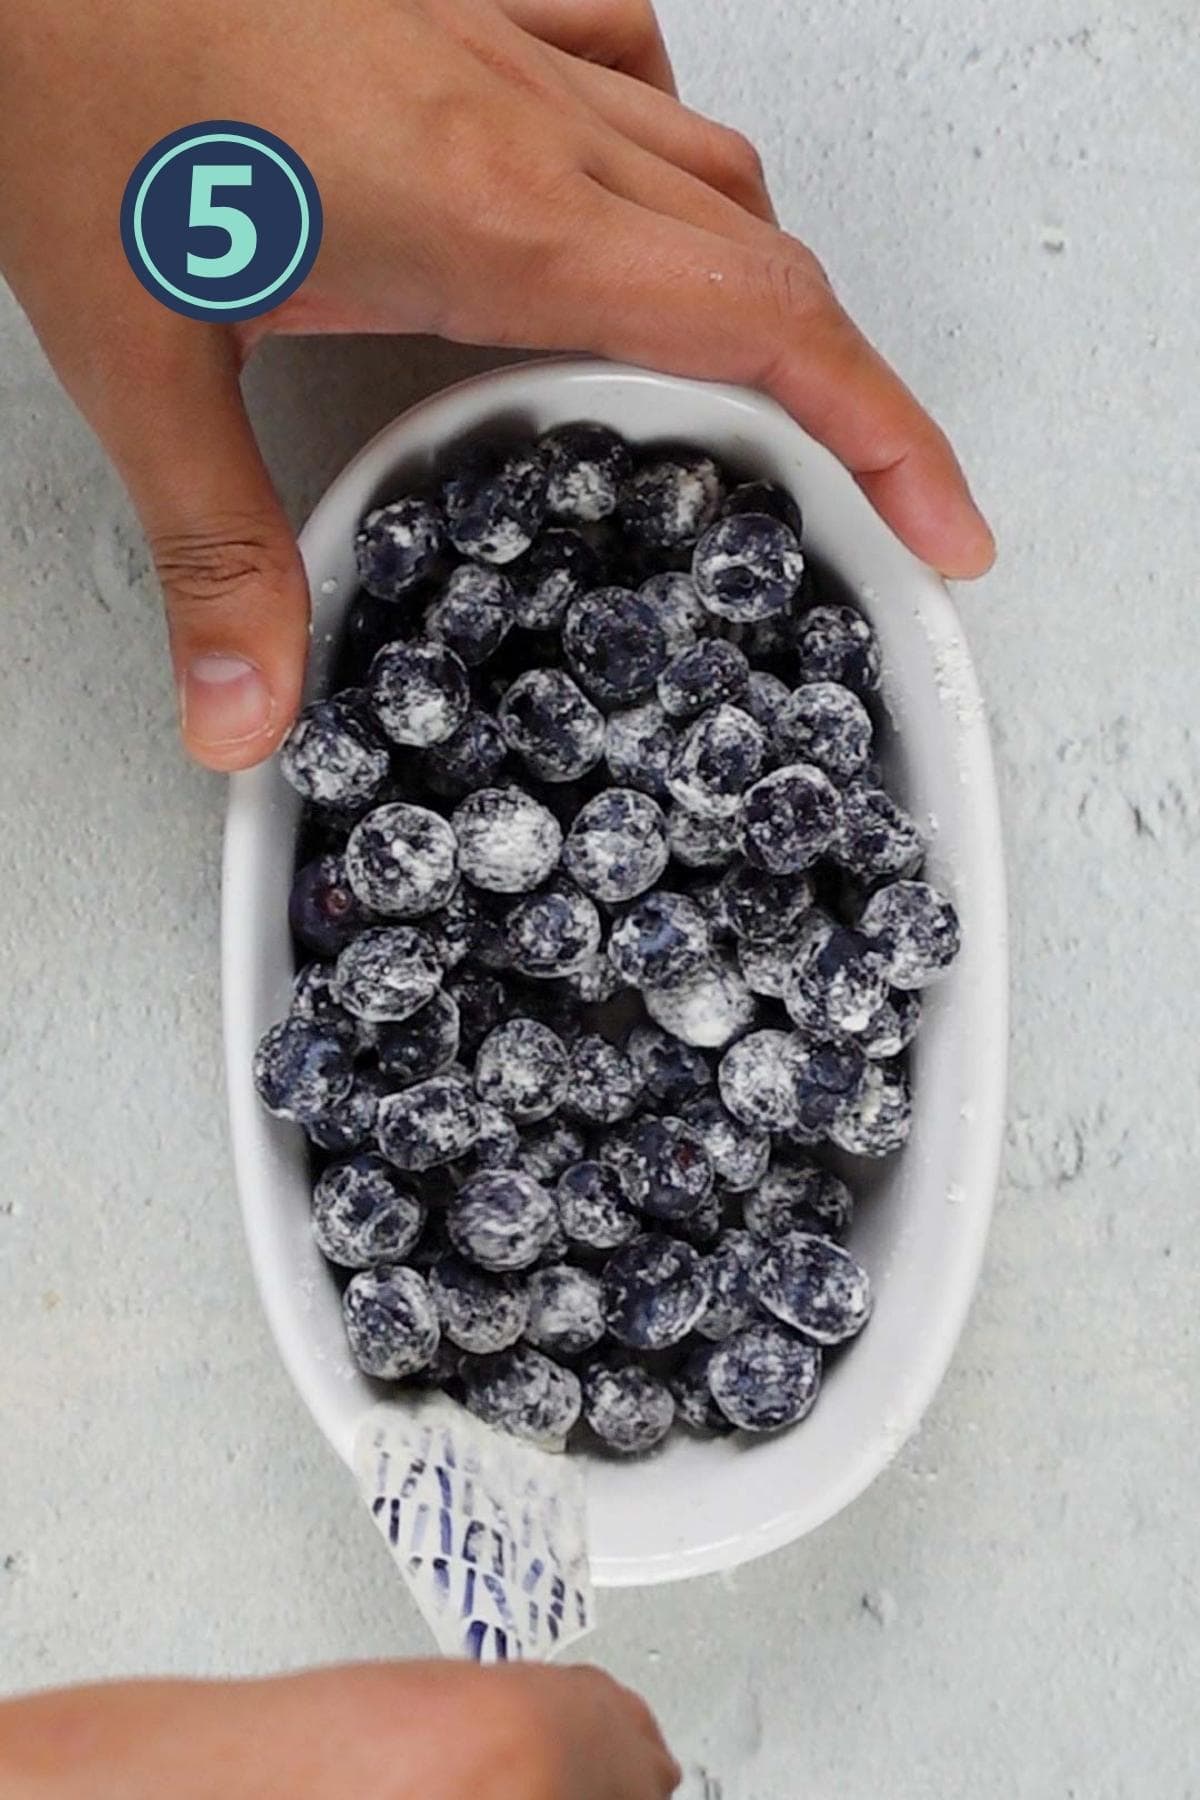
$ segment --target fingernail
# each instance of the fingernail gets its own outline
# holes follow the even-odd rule
[[[184,733],[198,745],[213,750],[243,742],[264,733],[272,720],[273,702],[261,670],[241,657],[219,653],[209,653],[196,657],[188,668],[181,689],[181,714]]]

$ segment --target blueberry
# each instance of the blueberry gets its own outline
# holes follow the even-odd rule
[[[560,1221],[569,1243],[589,1250],[606,1251],[630,1241],[640,1230],[639,1216],[624,1179],[616,1166],[598,1161],[583,1160],[566,1167],[558,1177],[556,1193]]]
[[[636,1024],[630,1030],[626,1039],[625,1048],[638,1073],[646,1094],[672,1114],[712,1084],[712,1072],[702,1050],[678,1039],[655,1024]]]
[[[792,695],[785,682],[776,675],[762,669],[751,669],[744,691],[738,697],[738,704],[763,728],[769,755],[777,755],[782,744],[782,722]]]
[[[619,505],[621,520],[630,539],[636,546],[656,550],[676,549],[694,543],[716,515],[723,496],[723,484],[716,463],[702,452],[684,451],[659,455],[641,463],[624,486]]]
[[[702,715],[677,744],[668,765],[667,787],[676,802],[691,813],[706,816],[731,816],[737,813],[743,793],[760,775],[765,758],[765,739],[761,727],[748,715],[733,705],[723,704]]]
[[[343,1296],[343,1314],[351,1352],[358,1367],[368,1375],[381,1380],[400,1380],[429,1366],[438,1350],[440,1335],[436,1314],[424,1278],[411,1268],[386,1266],[359,1272],[352,1277]]]
[[[302,1123],[320,1116],[349,1093],[353,1082],[352,1058],[343,1040],[305,1018],[292,1017],[270,1028],[259,1041],[253,1061],[253,1077],[258,1094],[264,1105],[273,1115]]]
[[[367,513],[355,537],[354,547],[359,579],[369,594],[385,601],[397,601],[437,571],[443,550],[442,520],[437,507],[428,500],[410,495]]]
[[[724,918],[733,934],[740,939],[768,942],[787,936],[812,906],[813,892],[811,882],[802,874],[773,875],[750,865],[737,865],[720,879],[720,899]]]
[[[664,711],[670,718],[678,720],[696,717],[708,708],[726,703],[738,704],[747,687],[751,671],[745,655],[737,646],[722,639],[708,638],[673,657],[657,680],[657,694]]]
[[[795,873],[809,868],[834,844],[842,818],[837,791],[824,773],[810,765],[790,764],[756,781],[744,795],[738,817],[739,840],[747,860],[772,874]]]
[[[377,599],[361,592],[350,603],[343,622],[337,654],[334,686],[339,689],[347,684],[365,682],[374,657],[384,645],[413,634],[415,621],[406,609],[400,609],[390,602]]]
[[[648,1117],[635,1120],[621,1135],[625,1151],[620,1166],[631,1195],[637,1205],[652,1218],[672,1223],[685,1222],[697,1213],[713,1189],[713,1165],[698,1133],[678,1117]]]
[[[520,1132],[514,1121],[498,1108],[488,1103],[481,1103],[479,1108],[480,1130],[471,1152],[478,1169],[497,1169],[518,1167],[521,1144]]]
[[[369,929],[359,934],[341,953],[336,964],[333,984],[335,997],[349,1013],[372,1024],[408,1019],[430,1000],[439,986],[443,970],[430,939],[418,929],[404,925]]]
[[[472,708],[463,722],[449,738],[427,750],[424,759],[424,772],[429,787],[439,796],[452,797],[494,785],[508,757],[509,747],[495,717],[478,708]]]
[[[574,998],[585,1005],[603,1004],[612,999],[623,988],[622,978],[605,953],[597,952],[564,978],[567,986]]]
[[[612,1366],[597,1362],[584,1372],[584,1418],[595,1435],[606,1447],[622,1455],[639,1455],[649,1452],[667,1436],[675,1417],[675,1402],[669,1388],[662,1381],[638,1365]]]
[[[718,1345],[708,1364],[710,1391],[717,1406],[733,1426],[748,1431],[771,1431],[799,1422],[813,1408],[819,1392],[821,1373],[821,1351],[776,1323],[753,1323]]]
[[[706,816],[697,814],[679,805],[673,805],[667,815],[671,854],[687,868],[722,868],[732,861],[738,852],[737,816]]]
[[[900,990],[916,990],[928,984],[953,961],[961,946],[961,932],[957,914],[951,902],[924,881],[898,881],[877,891],[866,905],[860,921],[860,929],[876,940],[884,956],[891,985]]]
[[[569,669],[588,694],[605,706],[624,706],[650,693],[668,661],[665,635],[654,606],[639,594],[619,587],[599,587],[571,602],[563,621],[562,648]]]
[[[680,894],[659,890],[644,896],[613,924],[607,948],[609,960],[623,980],[632,985],[673,985],[694,978],[706,968],[711,957],[711,938],[706,917],[694,901]]]
[[[544,460],[534,447],[476,444],[461,454],[441,489],[448,534],[455,547],[465,555],[490,564],[503,565],[513,561],[529,548],[545,517],[547,476]]]
[[[800,1122],[802,1062],[799,1043],[793,1034],[772,1029],[753,1031],[725,1052],[718,1069],[718,1086],[722,1102],[734,1119],[766,1131],[782,1131]]]
[[[526,1340],[541,1350],[564,1356],[577,1355],[595,1347],[606,1331],[602,1284],[598,1276],[584,1269],[565,1265],[555,1265],[536,1270],[528,1277],[529,1317],[525,1332]]]
[[[480,1130],[479,1104],[467,1083],[456,1074],[446,1073],[430,1077],[385,1098],[379,1106],[377,1137],[380,1150],[387,1159],[401,1169],[421,1172],[456,1160],[472,1149]]]
[[[345,847],[346,871],[352,890],[364,908],[389,917],[412,918],[437,910],[450,900],[458,880],[457,847],[453,832],[444,819],[428,809],[401,801],[376,808],[356,824]]]
[[[522,1134],[517,1166],[538,1180],[547,1184],[556,1181],[566,1169],[584,1157],[586,1150],[584,1137],[577,1127],[562,1119],[555,1119]]]
[[[907,874],[918,866],[924,853],[923,840],[915,823],[882,788],[855,781],[841,791],[841,816],[836,841],[830,848],[837,861],[864,881]]]
[[[486,1169],[468,1179],[447,1205],[445,1216],[447,1230],[454,1249],[471,1263],[492,1271],[512,1271],[531,1267],[551,1240],[557,1221],[553,1197],[541,1183],[520,1169]]]
[[[464,875],[477,887],[504,894],[525,893],[537,887],[556,866],[562,846],[562,831],[553,814],[518,786],[485,788],[468,796],[452,814],[451,826],[458,845],[458,861]]]
[[[510,1274],[486,1272],[455,1256],[445,1256],[433,1264],[428,1277],[429,1289],[443,1336],[459,1349],[474,1355],[489,1355],[509,1348],[521,1338],[529,1318],[529,1302],[524,1280]]]
[[[711,627],[691,578],[687,574],[677,571],[667,571],[648,578],[638,589],[639,595],[651,605],[663,631],[668,657],[672,659],[695,646]]]
[[[566,1091],[568,1075],[567,1053],[561,1040],[549,1027],[530,1019],[514,1018],[497,1027],[481,1044],[476,1057],[475,1084],[480,1098],[501,1108],[521,1124],[545,1119],[558,1108]]]
[[[358,709],[337,698],[315,702],[302,709],[279,751],[279,770],[294,789],[312,804],[333,808],[357,808],[369,804],[379,794],[388,777],[391,762],[387,746]]]
[[[368,1153],[330,1164],[319,1177],[313,1194],[313,1233],[319,1248],[329,1261],[344,1268],[360,1269],[403,1260],[418,1240],[426,1218],[423,1204],[405,1189],[396,1172],[379,1155]]]
[[[798,1086],[801,1104],[800,1124],[789,1128],[796,1134],[803,1130],[828,1132],[836,1116],[856,1108],[861,1099],[870,1066],[854,1039],[843,1038],[820,1041],[797,1034],[796,1040],[799,1065]]]
[[[606,1262],[603,1276],[606,1316],[610,1333],[621,1343],[640,1350],[661,1350],[681,1342],[694,1327],[709,1299],[709,1280],[703,1258],[692,1247],[673,1238],[653,1233],[640,1236],[615,1250]]]
[[[467,667],[477,667],[494,655],[515,621],[515,596],[511,582],[498,569],[466,562],[451,573],[441,594],[426,610],[424,622],[426,636],[446,644]]]
[[[705,1094],[691,1100],[682,1107],[682,1116],[699,1137],[711,1160],[716,1178],[727,1192],[741,1192],[755,1187],[766,1173],[770,1156],[771,1140],[767,1129],[734,1118],[715,1095]]]
[[[817,920],[803,935],[803,941],[787,976],[782,996],[790,1017],[801,1030],[821,1038],[864,1031],[885,1000],[888,992],[888,963],[878,944],[862,932]]]
[[[381,1069],[399,1082],[413,1082],[439,1072],[455,1060],[460,1046],[458,1006],[449,994],[439,991],[404,1022],[383,1024],[374,1034],[374,1046]]]
[[[508,912],[505,923],[505,943],[513,969],[533,978],[557,978],[583,966],[595,956],[602,940],[601,920],[593,902],[570,883],[560,878],[541,890],[517,901]]]
[[[491,923],[477,894],[465,884],[460,884],[443,908],[423,916],[420,929],[429,937],[445,970],[455,969],[469,957],[477,954]]]
[[[675,732],[659,702],[651,700],[633,708],[612,713],[606,722],[604,753],[609,774],[618,785],[639,789],[661,800],[667,796],[666,775],[670,756],[675,743]]]
[[[383,730],[394,743],[407,746],[430,746],[451,738],[467,718],[471,703],[469,678],[463,661],[443,643],[399,643],[388,644],[377,654],[369,673],[369,690],[375,714]]]
[[[310,861],[296,872],[289,898],[289,923],[294,936],[308,949],[322,956],[334,956],[367,921],[367,917],[350,888],[344,857],[328,854]]]
[[[395,1083],[376,1067],[363,1067],[356,1071],[349,1093],[331,1101],[319,1114],[304,1120],[304,1131],[312,1143],[325,1151],[342,1156],[374,1148],[379,1107],[384,1097],[394,1090]]]
[[[719,516],[724,519],[746,514],[770,517],[786,527],[798,541],[802,538],[803,528],[800,507],[789,492],[777,484],[766,480],[756,480],[737,485],[728,492],[722,504]]]
[[[590,800],[578,813],[566,839],[563,851],[563,864],[580,887],[593,898],[609,904],[624,902],[652,887],[665,868],[669,858],[667,822],[657,803],[647,795],[628,788],[612,788]]]
[[[706,608],[716,616],[742,623],[753,623],[786,609],[799,587],[805,564],[799,541],[788,527],[768,515],[737,512],[717,521],[700,537],[693,554],[692,573],[698,595]]]
[[[642,1084],[636,1066],[627,1054],[599,1034],[586,1034],[579,1037],[571,1047],[569,1058],[569,1081],[563,1106],[573,1115],[594,1124],[611,1124],[631,1116],[642,1094]]]
[[[712,1341],[722,1341],[751,1323],[758,1309],[753,1277],[764,1252],[764,1244],[749,1231],[732,1230],[726,1232],[708,1258],[707,1266],[710,1283],[710,1297],[696,1325],[698,1334]]]
[[[716,957],[701,973],[676,986],[646,988],[643,996],[647,1011],[654,1022],[685,1043],[705,1048],[720,1048],[748,1029],[755,1019],[755,1003],[753,997],[733,962]]]
[[[690,1349],[682,1362],[669,1374],[668,1384],[676,1405],[676,1419],[690,1430],[711,1434],[728,1434],[734,1428],[714,1402],[709,1383],[709,1367],[717,1347],[714,1343],[700,1342]]]
[[[687,1219],[671,1221],[669,1227],[672,1234],[682,1239],[699,1250],[710,1251],[715,1247],[723,1227],[725,1206],[723,1194],[719,1193],[715,1186]]]
[[[555,427],[543,434],[538,443],[547,469],[547,501],[550,512],[557,517],[592,523],[608,517],[616,510],[621,489],[631,471],[630,451],[617,433],[602,425],[582,420]]]
[[[873,729],[869,714],[859,697],[848,688],[830,681],[815,681],[797,688],[788,700],[780,722],[779,737],[790,759],[818,767],[840,785],[863,772],[871,756]]]
[[[471,1055],[503,1017],[507,996],[504,984],[493,976],[472,971],[447,982],[446,991],[459,1008],[461,1052],[465,1055]]]
[[[571,782],[593,768],[603,755],[605,736],[604,718],[570,677],[558,669],[533,669],[518,677],[505,692],[498,709],[499,725],[508,744],[537,776],[548,782]]]
[[[293,981],[289,1009],[291,1016],[307,1021],[329,1035],[336,1037],[352,1052],[364,1047],[363,1023],[345,1010],[335,996],[333,986],[334,967],[328,963],[314,962],[301,967]]]
[[[801,618],[796,629],[796,647],[802,678],[807,681],[839,682],[860,695],[874,692],[879,686],[881,661],[878,643],[871,626],[862,614],[845,605],[821,605],[810,608]]]
[[[866,1273],[847,1251],[824,1238],[794,1230],[768,1246],[754,1272],[754,1286],[760,1304],[811,1342],[823,1346],[834,1346],[856,1336],[869,1320],[872,1304],[870,1285]]]
[[[531,1346],[518,1345],[490,1357],[471,1361],[463,1370],[464,1397],[467,1408],[487,1423],[548,1448],[561,1448],[578,1419],[583,1401],[578,1377]]]
[[[919,1028],[922,1009],[919,995],[914,991],[898,991],[889,995],[858,1038],[859,1046],[867,1057],[873,1060],[895,1058],[913,1041]]]
[[[834,1174],[803,1157],[775,1162],[755,1190],[746,1195],[743,1208],[746,1227],[758,1237],[772,1242],[795,1230],[837,1240],[846,1234],[853,1216],[853,1199],[847,1184]]]
[[[908,1081],[902,1067],[886,1062],[870,1062],[858,1087],[837,1105],[827,1129],[830,1140],[847,1153],[872,1158],[884,1157],[901,1148],[909,1136],[912,1118],[912,1102]]]
[[[542,533],[529,551],[511,570],[515,589],[515,616],[518,624],[530,631],[550,631],[558,628],[569,605],[600,583],[604,573],[602,560],[585,538],[575,531],[551,529]]]

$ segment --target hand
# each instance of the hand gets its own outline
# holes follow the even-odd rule
[[[649,0],[292,0],[214,6],[211,0],[25,0],[0,27],[0,262],[66,386],[115,459],[141,516],[163,582],[187,748],[211,768],[232,769],[258,762],[274,748],[297,708],[307,641],[307,594],[296,547],[243,411],[237,377],[249,349],[265,332],[432,332],[461,342],[591,351],[690,375],[753,384],[771,393],[853,471],[878,509],[917,553],[954,577],[983,573],[993,546],[947,441],[842,310],[812,252],[776,227],[756,153],[744,139],[679,105]],[[273,314],[244,326],[215,327],[173,316],[140,288],[125,260],[115,225],[124,184],[142,152],[180,124],[211,117],[244,118],[282,135],[311,166],[324,202],[325,240],[308,282]]]
[[[259,1682],[227,1683],[167,1682],[124,1683],[52,1693],[0,1706],[0,1790],[8,1800],[286,1800],[578,1800],[667,1800],[681,1777],[644,1702],[596,1669],[519,1666],[488,1671],[449,1662],[354,1666]]]

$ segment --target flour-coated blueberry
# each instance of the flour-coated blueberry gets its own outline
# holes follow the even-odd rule
[[[447,1067],[457,1057],[460,1045],[459,1010],[452,996],[439,990],[418,1010],[400,1023],[391,1022],[380,1025],[374,1034],[374,1047],[381,1069],[400,1083],[423,1079]]]
[[[445,1219],[448,1235],[457,1252],[472,1264],[493,1271],[511,1271],[531,1268],[552,1238],[557,1221],[553,1197],[543,1185],[520,1169],[488,1169],[468,1179],[446,1206]]]
[[[328,1165],[316,1183],[313,1196],[313,1234],[319,1248],[329,1261],[343,1268],[360,1269],[404,1260],[419,1238],[425,1219],[425,1208],[386,1161],[376,1153],[363,1153]]]
[[[647,700],[639,705],[610,714],[605,725],[604,755],[609,773],[618,785],[636,788],[660,800],[667,796],[666,776],[670,757],[676,741],[676,732],[657,700]]]
[[[626,706],[650,694],[668,659],[665,634],[653,604],[632,590],[610,586],[595,589],[571,601],[563,620],[562,647],[566,663],[582,688],[603,706]]]
[[[396,1088],[396,1082],[375,1066],[367,1065],[356,1068],[349,1092],[330,1099],[322,1111],[303,1120],[303,1128],[310,1142],[326,1152],[343,1156],[375,1148],[379,1106],[383,1099]]]
[[[741,1123],[772,1132],[786,1129],[799,1122],[801,1114],[800,1082],[802,1073],[800,1047],[793,1033],[764,1028],[747,1034],[725,1052],[718,1070],[718,1087],[723,1105]]]
[[[627,901],[653,886],[665,868],[670,855],[666,818],[653,798],[635,789],[612,788],[590,800],[576,816],[563,846],[563,864],[576,883],[591,897],[610,905]]]
[[[343,1039],[311,1021],[293,1016],[269,1028],[259,1041],[253,1061],[253,1077],[257,1091],[266,1109],[277,1116],[302,1123],[317,1117],[350,1092],[353,1081],[352,1057]]]
[[[443,969],[430,938],[413,926],[400,925],[367,929],[352,940],[337,958],[333,985],[336,998],[349,1013],[372,1024],[406,1020],[431,1000],[441,981]]]
[[[735,858],[738,852],[738,815],[702,815],[674,803],[667,812],[669,840],[672,856],[687,868],[724,868]]]
[[[332,808],[360,808],[370,804],[386,784],[391,766],[387,743],[360,710],[337,697],[313,702],[302,709],[278,752],[280,772],[301,796],[316,806]]]
[[[378,1109],[377,1140],[383,1155],[398,1168],[420,1172],[456,1161],[471,1150],[480,1132],[479,1104],[469,1085],[455,1073],[447,1072],[427,1078],[383,1099]]]
[[[640,1215],[618,1166],[596,1160],[585,1159],[567,1166],[558,1177],[556,1193],[560,1222],[570,1244],[590,1251],[607,1251],[631,1240],[641,1230]]]
[[[750,716],[731,704],[722,704],[705,713],[686,730],[672,752],[666,777],[668,790],[678,804],[694,815],[731,817],[738,812],[743,793],[759,777],[765,762],[765,738],[761,728]]]
[[[385,1266],[355,1273],[343,1294],[343,1314],[351,1353],[361,1371],[379,1380],[401,1380],[429,1366],[438,1350],[440,1334],[436,1313],[425,1280],[416,1270],[407,1267]]]
[[[699,975],[707,966],[712,954],[711,936],[705,915],[692,899],[674,892],[659,890],[641,896],[613,925],[607,945],[608,958],[623,980],[634,986],[676,984]]]
[[[837,790],[822,771],[806,764],[788,764],[757,781],[744,793],[738,815],[739,842],[748,861],[774,875],[806,871],[831,848],[837,838],[842,816]]]
[[[845,1235],[853,1216],[853,1199],[850,1189],[840,1177],[807,1158],[794,1156],[776,1160],[755,1189],[744,1196],[743,1211],[746,1227],[759,1238],[771,1242],[795,1230],[838,1240]]]
[[[680,1118],[644,1116],[633,1121],[621,1134],[626,1150],[620,1165],[634,1202],[651,1218],[669,1223],[686,1222],[698,1213],[713,1188],[713,1166],[698,1132]]]
[[[865,1055],[873,1060],[894,1058],[914,1041],[921,1022],[922,1004],[918,992],[897,990],[890,994],[859,1035],[858,1042]]]
[[[829,847],[837,862],[865,882],[910,874],[919,864],[925,850],[919,827],[887,792],[865,780],[855,780],[841,789],[839,824],[835,842]]]
[[[517,1166],[546,1185],[553,1184],[566,1169],[582,1159],[586,1153],[585,1137],[577,1126],[562,1118],[554,1118],[531,1129],[523,1129]]]
[[[912,1098],[907,1076],[900,1065],[882,1061],[867,1062],[863,1077],[853,1092],[839,1101],[827,1129],[830,1140],[846,1152],[870,1158],[880,1158],[898,1151],[908,1139],[912,1122]]]
[[[766,1174],[772,1145],[769,1133],[763,1126],[747,1123],[734,1117],[715,1094],[701,1094],[682,1105],[682,1116],[700,1138],[711,1160],[716,1178],[727,1192],[734,1193],[754,1188]]]
[[[697,592],[705,607],[720,618],[751,624],[786,609],[798,590],[805,565],[799,541],[787,525],[766,514],[736,512],[714,522],[697,541],[691,571]]]
[[[443,589],[426,610],[424,624],[426,636],[446,644],[468,668],[479,667],[495,654],[515,621],[515,597],[512,584],[500,570],[476,563],[464,563],[451,572]]]
[[[597,1362],[589,1366],[583,1375],[584,1418],[599,1441],[620,1455],[639,1455],[648,1453],[668,1435],[675,1416],[675,1401],[667,1385],[647,1370],[634,1364],[615,1365]]]
[[[707,1267],[710,1284],[709,1298],[696,1326],[697,1333],[712,1341],[724,1340],[750,1323],[759,1310],[754,1284],[755,1272],[764,1252],[764,1244],[749,1231],[733,1229],[726,1232],[708,1256]]]
[[[515,621],[527,630],[543,632],[558,629],[569,605],[584,594],[600,585],[604,572],[602,560],[580,532],[568,529],[550,529],[541,533],[528,552],[510,570],[515,590]]]
[[[452,1254],[438,1259],[428,1273],[429,1290],[444,1338],[461,1350],[479,1356],[497,1353],[519,1342],[529,1318],[529,1300],[524,1276],[486,1271]]]
[[[709,1280],[702,1256],[690,1246],[666,1235],[647,1233],[614,1250],[606,1262],[603,1275],[606,1315],[610,1332],[617,1341],[637,1350],[661,1350],[681,1342],[693,1329],[709,1298]]]
[[[434,502],[417,496],[406,496],[372,510],[363,519],[353,543],[360,582],[370,595],[385,601],[400,600],[437,572],[444,550],[443,520]]]
[[[448,535],[461,554],[490,564],[506,565],[527,551],[545,519],[547,475],[544,459],[534,446],[479,443],[460,453],[441,490]]]
[[[588,1270],[564,1263],[533,1270],[527,1281],[529,1315],[524,1334],[527,1341],[555,1356],[578,1355],[595,1347],[604,1336],[606,1328],[602,1283],[599,1276]]]
[[[782,997],[790,1017],[800,1030],[820,1038],[863,1032],[888,996],[888,961],[877,941],[861,931],[829,923],[820,923],[803,932],[803,941],[789,970]]]
[[[444,906],[450,900],[458,880],[457,847],[453,831],[444,819],[430,809],[399,801],[375,808],[354,826],[345,849],[346,872],[352,889],[362,906],[375,913],[397,918],[415,918]]]
[[[563,1105],[573,1115],[591,1124],[608,1125],[628,1117],[634,1112],[642,1093],[642,1082],[636,1066],[630,1057],[616,1045],[597,1033],[586,1033],[577,1038],[570,1048],[568,1085]]]
[[[548,877],[557,864],[563,843],[562,830],[553,814],[521,788],[511,785],[499,788],[485,788],[468,796],[453,812],[450,823],[458,848],[458,862],[464,876],[476,886],[500,894],[529,893]]]
[[[726,703],[738,704],[748,685],[750,669],[745,655],[736,645],[717,638],[706,638],[672,657],[656,682],[658,701],[669,718],[680,721],[696,717],[709,708]]]
[[[754,998],[733,961],[717,955],[702,972],[675,986],[647,986],[642,997],[652,1021],[685,1043],[704,1048],[720,1048],[750,1028],[756,1013]]]
[[[326,854],[307,862],[295,873],[289,897],[289,923],[296,938],[308,949],[321,956],[335,956],[356,932],[369,923],[369,916],[359,902],[350,885],[344,855]]]
[[[811,1342],[831,1347],[857,1335],[867,1323],[872,1309],[871,1287],[866,1273],[849,1252],[825,1238],[801,1232],[789,1232],[767,1246],[753,1273],[753,1286],[762,1306]]]
[[[719,517],[728,518],[743,514],[765,515],[786,526],[797,540],[802,540],[803,527],[800,507],[791,494],[778,484],[767,480],[754,480],[736,485],[728,491],[721,506]]]
[[[472,1359],[463,1367],[464,1400],[467,1408],[489,1424],[544,1447],[560,1449],[579,1418],[583,1397],[577,1375],[530,1346],[520,1343],[491,1357]]]
[[[772,1431],[798,1422],[810,1412],[818,1396],[821,1377],[821,1351],[780,1324],[766,1321],[752,1323],[717,1345],[708,1363],[709,1390],[722,1413],[735,1428],[751,1431]]]
[[[603,755],[606,728],[603,716],[569,675],[559,669],[531,669],[511,683],[500,702],[496,716],[508,745],[537,777],[546,782],[571,782],[591,770]]]
[[[475,1085],[480,1098],[500,1107],[520,1124],[539,1121],[557,1110],[567,1089],[568,1059],[562,1040],[547,1026],[528,1018],[513,1018],[498,1026],[479,1046],[475,1067]]]
[[[396,744],[412,747],[430,746],[450,738],[466,720],[472,702],[467,667],[452,649],[441,643],[399,643],[385,645],[372,663],[368,683],[374,714],[385,734]]]
[[[651,550],[670,550],[693,544],[715,517],[725,493],[720,472],[712,458],[699,451],[680,450],[651,456],[636,468],[622,490],[618,512],[631,542]]]
[[[615,513],[623,485],[631,472],[631,454],[623,439],[608,427],[589,421],[578,421],[551,428],[538,441],[547,472],[547,504],[553,516],[591,524]]]
[[[796,629],[796,650],[803,680],[839,682],[861,695],[875,691],[879,686],[881,662],[879,647],[873,629],[862,614],[845,605],[817,605],[802,615]]]
[[[537,892],[518,899],[508,911],[505,922],[505,942],[511,966],[521,974],[537,979],[552,979],[570,974],[595,956],[603,939],[600,917],[592,900],[571,882],[559,877]]]
[[[779,722],[779,737],[791,760],[819,767],[837,784],[843,784],[864,771],[872,752],[873,722],[860,698],[849,688],[830,681],[815,681],[796,688],[787,702]]]
[[[640,585],[638,592],[652,607],[661,625],[666,644],[668,658],[672,659],[696,645],[710,628],[708,618],[690,576],[683,572],[670,570],[653,576]]]
[[[878,890],[869,900],[860,918],[860,929],[877,943],[885,959],[891,985],[898,990],[917,990],[929,984],[952,963],[961,946],[961,929],[954,905],[927,882],[898,881]]]

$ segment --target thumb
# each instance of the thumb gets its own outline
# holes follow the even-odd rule
[[[257,764],[274,750],[298,708],[308,641],[308,589],[295,540],[261,457],[241,398],[236,342],[227,332],[196,327],[158,348],[152,369],[126,391],[119,421],[107,419],[105,436],[138,510],[163,587],[184,744],[194,759],[211,768],[228,772]]]

